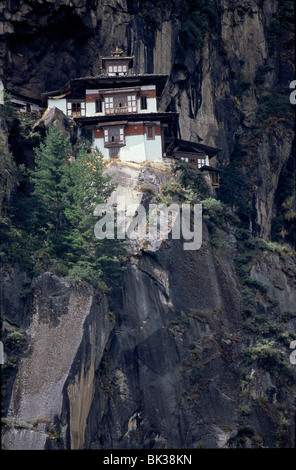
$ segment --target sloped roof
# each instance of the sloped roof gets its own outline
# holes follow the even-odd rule
[[[175,139],[174,142],[174,151],[195,152],[193,153],[202,154],[207,154],[210,158],[214,156],[222,150],[222,149],[209,146],[200,143],[188,141],[181,139]]]
[[[84,90],[84,89],[109,88],[117,88],[129,86],[152,85],[156,85],[156,93],[158,97],[161,96],[168,79],[168,75],[154,74],[135,74],[119,76],[109,76],[105,74],[96,76],[82,77],[69,80],[66,85],[58,90],[44,93],[42,95],[44,99],[60,95],[79,89]]]
[[[123,120],[127,120],[128,122],[149,121],[160,121],[164,122],[169,121],[175,121],[178,117],[178,113],[168,112],[162,112],[164,113],[156,112],[151,113],[135,113],[125,114],[98,116],[82,116],[74,118],[75,121],[81,124],[88,125],[95,125],[101,123],[113,121],[111,122],[119,122]]]

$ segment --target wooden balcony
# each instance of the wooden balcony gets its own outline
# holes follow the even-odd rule
[[[129,114],[133,114],[137,113],[137,107],[135,106],[120,106],[122,107],[118,107],[107,109],[105,111],[105,115],[112,115]]]

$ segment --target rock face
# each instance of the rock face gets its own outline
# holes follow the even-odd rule
[[[229,379],[238,380],[237,362],[231,363],[231,357],[237,354],[240,347],[238,334],[240,322],[239,315],[225,315],[226,312],[237,312],[240,299],[238,291],[234,283],[231,298],[227,295],[230,288],[225,285],[233,283],[231,267],[223,280],[217,278],[211,251],[206,244],[199,252],[185,256],[181,244],[176,242],[172,245],[162,247],[155,256],[147,254],[132,259],[124,278],[123,290],[114,312],[119,321],[114,329],[109,348],[104,358],[107,364],[106,376],[100,377],[97,397],[94,399],[86,445],[96,448],[143,448],[220,447],[221,442],[226,443],[231,433],[224,433],[224,426],[234,429],[237,416],[236,404],[238,399],[237,390],[229,388]],[[199,276],[194,275],[197,265]],[[221,351],[226,353],[228,358],[222,356]]]
[[[237,263],[242,235],[229,223],[217,228],[215,237],[204,223],[202,247],[189,253],[183,250],[183,240],[165,240],[156,251],[134,244],[127,252],[123,284],[108,299],[87,285],[73,286],[52,273],[44,273],[33,281],[17,266],[1,265],[1,306],[5,336],[10,340],[3,369],[7,387],[3,405],[6,422],[2,444],[8,449],[79,449],[295,447],[295,367],[290,362],[290,343],[296,334],[295,313],[296,294],[294,281],[295,259],[284,250],[279,251],[267,244],[257,252],[249,242],[242,253],[248,255],[248,277],[242,276]],[[267,100],[257,83],[265,86],[264,92],[287,89],[294,77],[291,38],[284,22],[288,9],[281,10],[282,2],[216,0],[216,25],[207,28],[199,47],[180,48],[180,36],[185,24],[180,1],[170,3],[130,0],[55,0],[23,1],[20,6],[7,0],[0,4],[0,75],[7,89],[37,98],[44,92],[57,89],[72,77],[100,74],[100,59],[117,45],[135,56],[135,73],[162,73],[170,75],[168,84],[159,104],[159,109],[180,112],[180,137],[189,140],[203,139],[203,143],[221,148],[217,164],[223,166],[238,160],[234,144],[238,141],[249,150],[240,163],[241,174],[246,177],[250,194],[253,233],[266,240],[270,238],[271,221],[277,210],[275,202],[281,176],[291,160],[293,143],[292,118],[276,112],[266,117],[263,131],[257,117]],[[148,182],[154,192],[173,175],[168,168],[119,164],[107,169],[116,176],[121,191],[133,201],[148,202],[139,187]],[[58,121],[66,133],[69,123],[55,111],[45,114],[35,127],[39,131]],[[24,332],[27,341],[17,360],[10,338],[23,338]],[[7,147],[7,126],[1,114],[0,136]],[[282,30],[276,33],[275,22]]]
[[[45,448],[50,440],[50,431],[61,414],[64,400],[68,395],[70,405],[67,411],[71,426],[62,427],[59,431],[64,438],[69,440],[73,449],[81,447],[86,421],[92,400],[94,381],[94,373],[100,362],[112,325],[108,316],[106,300],[100,295],[95,295],[91,286],[83,286],[79,289],[70,288],[68,284],[51,273],[45,273],[33,281],[31,293],[26,304],[25,318],[31,320],[26,330],[28,338],[28,347],[20,362],[13,386],[7,414],[7,420],[17,420],[25,428],[18,432],[14,429],[8,430],[3,439],[4,447],[11,449],[38,449]],[[11,314],[9,319],[15,323],[15,319]],[[18,322],[23,326],[23,322]],[[66,392],[64,397],[64,387]]]
[[[2,440],[7,449],[118,449],[280,447],[292,447],[295,441],[293,384],[295,380],[295,371],[289,362],[289,340],[296,332],[294,309],[296,294],[293,276],[295,262],[289,254],[266,250],[253,257],[249,283],[255,286],[253,297],[245,304],[242,280],[238,275],[235,261],[239,249],[234,230],[227,226],[219,231],[219,246],[213,245],[205,223],[201,249],[193,251],[183,251],[183,239],[163,241],[156,251],[135,246],[127,252],[122,286],[113,291],[110,299],[98,294],[88,285],[72,287],[54,274],[45,273],[34,280],[25,304],[14,295],[14,302],[5,301],[25,278],[17,268],[11,269],[10,277],[3,271],[6,288],[2,291],[7,323],[12,331],[16,326],[25,328],[28,339],[28,344],[19,362],[6,404],[8,425]],[[109,167],[125,188],[136,189],[143,176],[155,183],[171,179],[170,169],[121,164]],[[15,307],[23,309],[23,315],[16,316]],[[252,315],[245,313],[252,307]]]
[[[82,76],[94,76],[100,73],[101,57],[107,55],[117,45],[135,56],[134,73],[163,73],[169,75],[169,82],[159,106],[159,110],[171,110],[180,112],[180,138],[197,141],[200,136],[207,145],[213,145],[222,149],[218,157],[221,166],[238,156],[233,152],[235,142],[238,137],[250,150],[250,158],[241,163],[242,173],[247,174],[252,192],[250,199],[254,211],[253,222],[254,234],[269,240],[271,220],[275,213],[274,198],[281,173],[286,167],[291,155],[293,137],[287,129],[293,130],[293,123],[286,115],[290,111],[288,102],[289,84],[294,78],[294,51],[291,33],[292,23],[287,20],[293,16],[291,2],[265,1],[251,0],[247,1],[216,0],[201,15],[204,21],[211,24],[206,33],[202,30],[203,44],[195,48],[189,43],[185,49],[180,46],[180,37],[187,24],[182,1],[170,3],[117,0],[96,0],[91,2],[43,0],[34,4],[25,0],[19,8],[7,0],[2,3],[0,9],[0,30],[2,34],[0,46],[0,76],[9,90],[38,98],[42,93],[57,89],[62,86],[71,78]],[[256,118],[260,105],[264,105],[265,98],[258,91],[258,76],[268,91],[281,90],[287,98],[287,113],[278,115],[278,108],[273,113],[274,119],[279,118],[276,132],[272,129],[255,139],[254,133],[258,125]],[[262,177],[269,165],[272,180]],[[254,182],[254,173],[258,174],[258,179]]]

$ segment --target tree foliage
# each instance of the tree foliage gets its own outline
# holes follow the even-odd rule
[[[217,28],[218,24],[218,12],[216,8],[214,0],[181,0],[177,8],[180,10],[181,18],[181,24],[179,36],[181,48],[185,49],[192,48],[196,50],[200,49],[203,44],[205,36],[210,27]]]
[[[110,176],[105,173],[101,154],[96,151],[90,152],[83,145],[78,151],[76,158],[72,158],[70,141],[57,126],[53,126],[47,132],[44,139],[35,150],[35,167],[28,174],[30,194],[19,193],[9,213],[10,220],[6,224],[6,237],[2,241],[1,248],[10,262],[17,261],[34,275],[48,270],[64,276],[73,282],[84,280],[99,288],[106,290],[120,279],[122,269],[119,259],[120,245],[117,240],[96,240],[94,233],[94,228],[97,218],[93,215],[95,206],[105,202],[116,187]],[[1,177],[5,182],[0,194],[1,210],[5,212],[12,186],[17,182],[18,168],[11,155],[8,153],[1,157],[0,170]]]
[[[37,221],[38,229],[42,228],[45,230],[48,242],[53,245],[54,249],[58,252],[58,246],[62,232],[66,225],[64,205],[65,192],[67,191],[67,175],[69,170],[70,146],[69,138],[65,138],[58,127],[54,126],[46,133],[45,139],[35,151],[35,169],[31,172],[31,176],[30,180],[34,187],[32,194],[35,200],[36,206],[38,213]]]
[[[90,152],[83,145],[79,150],[76,159],[71,157],[71,149],[69,139],[65,138],[58,127],[54,126],[48,130],[45,139],[35,151],[36,155],[35,168],[31,173],[31,181],[34,187],[32,195],[35,200],[35,226],[42,239],[42,246],[39,250],[39,261],[46,268],[57,269],[68,276],[71,281],[75,282],[85,280],[97,287],[107,288],[108,281],[114,280],[121,269],[117,255],[118,243],[108,244],[108,251],[105,243],[96,239],[94,235],[94,228],[96,220],[93,214],[96,206],[105,202],[115,188],[110,176],[104,173],[102,156],[98,151]],[[114,269],[105,269],[110,264]]]
[[[0,214],[1,218],[6,217],[10,206],[11,199],[12,193],[14,189],[19,183],[21,176],[22,172],[22,168],[18,167],[14,160],[13,156],[10,152],[6,150],[3,143],[0,143]]]

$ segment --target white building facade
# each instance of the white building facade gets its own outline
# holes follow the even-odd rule
[[[49,108],[57,107],[68,117],[75,120],[81,128],[81,132],[87,130],[91,136],[93,149],[98,149],[105,158],[119,158],[120,160],[141,163],[146,161],[153,162],[161,162],[165,151],[164,135],[168,130],[171,122],[177,117],[176,113],[158,113],[157,101],[163,91],[168,77],[163,75],[135,75],[131,73],[134,58],[123,56],[122,52],[117,49],[110,56],[102,59],[102,63],[106,72],[98,77],[87,77],[70,81],[67,87],[63,90],[49,94],[47,103]]]
[[[158,112],[158,101],[162,94],[169,76],[163,75],[146,74],[138,75],[132,73],[133,65],[133,57],[124,56],[122,51],[117,50],[108,57],[102,58],[103,73],[96,77],[84,77],[70,80],[64,88],[55,92],[46,94],[47,102],[49,108],[57,107],[70,119],[74,120],[78,126],[81,134],[91,139],[91,147],[100,151],[104,158],[109,159],[117,158],[122,161],[139,163],[148,162],[161,162],[166,157],[187,162],[200,169],[210,168],[210,159],[220,150],[197,143],[190,142],[178,139],[178,114],[171,112]]]

